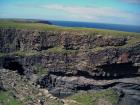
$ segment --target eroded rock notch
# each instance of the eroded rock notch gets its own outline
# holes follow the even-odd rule
[[[23,75],[25,74],[25,71],[22,65],[23,64],[21,64],[17,61],[16,60],[16,59],[8,57],[7,56],[4,60],[3,64],[3,68],[15,71],[17,71],[18,74]]]

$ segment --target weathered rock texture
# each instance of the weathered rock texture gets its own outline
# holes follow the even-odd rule
[[[82,33],[74,32],[65,32],[47,31],[47,32],[35,30],[26,30],[8,29],[0,29],[0,39],[1,43],[0,44],[1,48],[0,51],[6,53],[6,52],[23,51],[28,51],[35,50],[39,51],[46,50],[50,48],[58,46],[62,46],[66,49],[74,50],[75,49],[81,49],[85,48],[86,49],[98,47],[109,46],[121,46],[126,44],[127,38],[123,37],[117,37],[115,38],[110,36],[108,37],[104,37],[100,35],[93,35],[96,33],[90,33],[80,32]]]
[[[12,70],[16,70],[21,75],[25,75],[30,79],[34,81],[34,74],[40,71],[40,69],[47,72],[42,77],[37,80],[37,84],[38,84],[43,88],[47,88],[53,94],[57,96],[63,96],[68,95],[74,93],[79,90],[88,90],[92,89],[96,90],[105,89],[111,87],[119,86],[120,83],[125,84],[128,82],[124,83],[122,79],[128,78],[132,78],[139,77],[140,73],[140,41],[134,44],[128,44],[131,40],[131,36],[125,36],[101,35],[96,33],[90,32],[64,32],[30,30],[4,29],[0,29],[0,52],[2,53],[0,59],[0,68],[4,68]],[[127,95],[124,100],[129,100],[131,95],[126,93]],[[135,84],[140,86],[140,80]],[[136,105],[140,100],[136,98]],[[120,105],[123,105],[123,100],[121,100]],[[135,97],[139,97],[139,90],[138,93]],[[134,85],[133,81],[131,84]],[[132,90],[130,87],[130,91]]]
[[[47,90],[39,89],[40,88],[33,86],[35,85],[32,85],[31,81],[28,81],[27,78],[25,78],[21,76],[17,73],[14,71],[9,70],[5,69],[0,69],[0,91],[2,91],[7,92],[7,91],[11,93],[10,95],[12,95],[15,99],[19,99],[22,103],[16,104],[17,105],[43,105],[41,104],[46,105],[63,105],[63,102],[59,99],[58,98],[51,95]],[[4,104],[2,99],[0,99],[0,104],[2,105],[6,105]],[[7,96],[0,96],[5,98]],[[14,105],[12,104],[5,104],[8,105]]]

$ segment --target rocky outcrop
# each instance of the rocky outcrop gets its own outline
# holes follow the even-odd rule
[[[0,38],[1,42],[0,45],[1,47],[0,52],[5,52],[24,51],[28,51],[35,50],[39,51],[46,50],[50,48],[58,46],[62,46],[66,49],[70,49],[73,50],[87,48],[85,49],[91,48],[107,46],[121,46],[126,44],[127,42],[127,38],[123,37],[117,37],[115,38],[110,36],[108,37],[104,37],[100,35],[95,35],[95,33],[91,33],[87,32],[88,33],[83,32],[79,33],[75,32],[68,32],[44,31],[32,30],[28,30],[22,29],[24,30],[10,29],[0,29]]]
[[[126,36],[101,35],[97,33],[91,32],[77,32],[55,31],[44,31],[32,30],[4,29],[0,29],[0,50],[1,54],[0,59],[0,68],[3,68],[12,70],[17,71],[19,75],[24,75],[30,80],[37,83],[42,88],[48,89],[53,95],[60,97],[66,96],[74,93],[80,90],[100,90],[110,88],[116,88],[120,92],[126,95],[121,99],[119,105],[127,104],[129,101],[125,103],[124,100],[129,100],[131,96],[133,101],[136,100],[136,105],[138,105],[139,101],[137,98],[132,98],[133,97],[139,97],[138,91],[138,88],[131,88],[131,86],[127,85],[130,91],[136,90],[138,92],[133,95],[131,93],[124,91],[126,84],[132,84],[132,86],[140,86],[140,81],[136,82],[135,78],[140,77],[140,40],[136,42],[132,43],[134,37]],[[37,75],[36,79],[33,75]]]
[[[139,99],[140,95],[140,93],[139,88],[140,90],[140,85],[131,83],[121,83],[116,86],[115,87],[118,91],[120,95],[120,99],[118,103],[120,105],[139,105],[140,101],[140,97]]]
[[[19,104],[26,105],[53,105],[51,104],[55,105],[59,105],[58,104],[62,105],[62,100],[58,99],[58,98],[51,95],[47,90],[43,89],[41,89],[32,84],[33,83],[23,76],[21,76],[15,71],[13,71],[5,69],[0,69],[0,92],[2,91],[11,93],[8,95],[11,95],[16,99],[20,100],[20,103],[14,104],[19,105]],[[6,97],[7,96],[2,96],[2,93],[1,96],[2,97],[4,98],[0,99],[0,103],[1,105],[5,105],[4,101],[2,99],[3,99],[7,100],[11,100],[9,99],[5,99]],[[9,104],[13,105],[12,103]],[[6,105],[8,104],[9,105],[7,102]]]

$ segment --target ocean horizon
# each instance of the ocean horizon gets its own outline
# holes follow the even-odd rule
[[[90,28],[105,29],[114,30],[121,31],[132,32],[136,32],[140,33],[140,26],[132,25],[127,25],[115,24],[101,23],[87,22],[83,22],[69,21],[62,21],[48,20],[54,25],[68,27],[77,27]]]

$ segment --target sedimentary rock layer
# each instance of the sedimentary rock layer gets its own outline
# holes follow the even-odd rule
[[[41,88],[45,88],[49,90],[53,94],[57,96],[62,96],[69,95],[76,92],[80,90],[100,90],[110,88],[115,88],[125,93],[127,97],[124,98],[129,99],[131,95],[132,96],[140,97],[139,96],[138,88],[131,88],[131,86],[138,87],[140,86],[140,81],[136,79],[140,76],[140,40],[136,42],[132,42],[134,38],[133,36],[125,36],[101,35],[97,33],[91,32],[78,32],[56,31],[42,31],[34,30],[4,29],[0,29],[0,53],[1,51],[0,60],[0,68],[3,68],[17,71],[21,75],[25,75],[29,79],[35,82],[41,86]],[[138,94],[130,95],[132,92],[126,92],[124,87],[128,87],[128,90],[136,90]],[[38,75],[37,74],[43,71],[43,72],[40,78],[40,74],[34,81],[34,75]],[[134,100],[138,103],[140,99],[134,98]],[[120,105],[123,105],[124,101],[120,100]],[[132,85],[126,85],[130,83]]]

